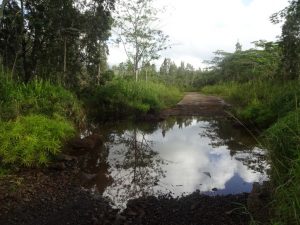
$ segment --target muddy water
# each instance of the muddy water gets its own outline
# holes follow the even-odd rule
[[[251,191],[254,182],[262,182],[268,179],[267,171],[269,167],[265,155],[265,151],[261,149],[253,137],[243,129],[233,127],[230,121],[225,119],[181,118],[170,118],[166,121],[158,123],[145,123],[139,124],[121,123],[98,127],[104,137],[105,142],[104,146],[86,155],[82,162],[83,177],[82,182],[83,187],[106,197],[117,207],[123,208],[129,200],[145,195],[154,195],[169,194],[176,197],[191,193],[197,190],[204,194],[211,195],[221,195],[242,193]]]

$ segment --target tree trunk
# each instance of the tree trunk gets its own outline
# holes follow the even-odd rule
[[[31,71],[29,71],[28,66],[26,54],[26,43],[25,36],[24,19],[24,7],[23,0],[20,1],[21,5],[21,13],[22,27],[21,31],[22,39],[22,54],[23,64],[24,76],[24,80],[27,84],[31,78]]]
[[[134,65],[134,69],[136,83],[138,80],[138,63],[139,65],[138,56],[139,48],[137,39],[136,38],[135,45],[136,50],[135,54]]]
[[[13,77],[14,73],[17,61],[18,57],[18,53],[17,52],[15,58],[14,62],[11,73],[11,80]]]
[[[64,37],[64,61],[63,76],[63,83],[66,79],[67,65],[67,43],[66,37]]]
[[[96,81],[97,85],[100,85],[101,73],[101,60],[99,59],[98,71],[97,78],[97,83]]]
[[[101,44],[99,44],[99,63],[98,68],[97,81],[96,82],[98,86],[100,85],[101,73]]]
[[[138,79],[138,71],[139,70],[135,69],[135,80],[137,83]]]
[[[2,4],[0,8],[0,19],[2,19],[4,15],[4,10],[5,6],[8,2],[8,0],[3,0]]]
[[[146,69],[146,84],[148,80],[148,69]]]

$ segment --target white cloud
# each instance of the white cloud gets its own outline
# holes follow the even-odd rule
[[[182,60],[192,63],[196,67],[200,66],[202,61],[211,58],[215,50],[221,49],[227,51],[233,51],[235,47],[235,43],[239,40],[244,49],[250,48],[252,41],[263,39],[273,41],[281,33],[281,29],[280,25],[275,25],[270,22],[269,17],[274,13],[282,9],[288,5],[288,0],[194,0],[159,0],[157,3],[158,7],[167,6],[167,12],[161,15],[162,26],[161,29],[170,36],[171,42],[174,44],[172,48],[162,53],[162,58],[167,57],[171,58],[178,63]],[[109,64],[116,64],[127,59],[121,48],[116,48],[110,47]]]

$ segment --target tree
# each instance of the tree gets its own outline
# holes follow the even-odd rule
[[[99,84],[100,80],[100,74],[104,71],[106,64],[106,56],[108,52],[106,42],[110,35],[110,30],[112,22],[111,15],[114,5],[114,0],[93,0],[89,1],[71,0],[8,0],[4,10],[4,15],[0,22],[0,55],[2,59],[4,67],[16,72],[20,79],[27,82],[35,76],[47,79],[57,80],[69,86],[73,87],[78,84],[79,78],[84,74],[90,84]]]
[[[129,1],[118,1],[117,14],[115,18],[114,24],[116,28],[117,39],[117,43],[121,43],[123,46],[129,61],[133,64],[133,71],[136,81],[138,80],[138,74],[143,65],[148,65],[151,61],[159,58],[159,53],[167,48],[168,36],[164,34],[161,30],[157,28],[159,20],[157,16],[158,10],[153,7],[153,0],[133,0]]]
[[[282,66],[281,64],[284,79],[300,79],[300,0],[293,0],[288,7],[281,11],[275,14],[271,18],[272,23],[278,23],[282,20],[284,20],[284,25],[283,23],[280,45],[282,52],[281,60]]]
[[[0,21],[2,19],[3,15],[4,8],[8,1],[9,0],[3,0],[1,5],[0,8]]]
[[[171,63],[171,59],[167,58],[165,58],[161,66],[160,67],[160,74],[163,75],[169,75]]]
[[[239,41],[237,42],[235,48],[236,46],[236,52],[241,52],[242,50],[242,46]]]

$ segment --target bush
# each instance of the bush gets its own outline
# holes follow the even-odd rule
[[[272,180],[276,187],[277,187],[274,196],[275,200],[274,203],[274,207],[277,213],[276,218],[280,218],[280,224],[300,224],[300,151],[300,109],[286,114],[288,115],[281,119],[265,132],[266,142],[270,150],[270,154],[272,161]]]
[[[97,115],[98,119],[102,119],[131,116],[138,116],[150,112],[157,112],[162,109],[173,105],[179,101],[181,94],[178,89],[171,87],[164,86],[166,85],[150,82],[139,81],[137,84],[135,81],[119,80],[115,80],[97,88],[87,95],[85,97],[89,103],[91,108],[95,109],[94,115]]]
[[[268,146],[271,150],[271,154],[273,161],[275,164],[277,169],[283,174],[287,174],[286,169],[290,167],[291,163],[300,156],[300,109],[295,111],[291,112],[286,116],[282,118],[265,132],[265,138],[266,136]]]
[[[35,80],[27,84],[19,83],[8,80],[4,76],[0,74],[0,119],[5,121],[15,119],[19,116],[34,114],[40,114],[52,117],[56,115],[72,119],[75,123],[80,123],[83,117],[83,114],[81,104],[77,99],[75,95],[61,86],[52,84],[46,81],[39,81]]]
[[[218,85],[205,87],[201,90],[206,93],[221,95],[236,105],[236,111],[237,117],[245,122],[252,122],[261,127],[270,127],[264,133],[265,146],[269,149],[270,156],[272,164],[272,181],[276,188],[274,194],[274,202],[275,216],[277,224],[300,224],[300,130],[300,112],[299,107],[300,91],[298,82],[276,83],[268,81],[252,81],[247,83],[223,83]]]
[[[299,85],[294,82],[284,84],[280,83],[276,83],[269,81],[252,81],[242,84],[234,82],[226,83],[222,83],[217,85],[204,87],[201,91],[208,94],[214,94],[222,96],[229,101],[233,103],[236,107],[235,113],[240,119],[249,124],[253,123],[257,126],[265,128],[270,126],[273,123],[277,121],[277,119],[284,116],[291,111],[298,107],[299,103],[300,95]]]
[[[53,156],[59,153],[62,146],[63,141],[73,135],[75,131],[71,123],[62,118],[50,119],[44,116],[38,115],[32,115],[19,117],[16,121],[0,122],[0,157],[4,164],[16,164],[28,166],[35,166],[47,164],[51,158]]]

